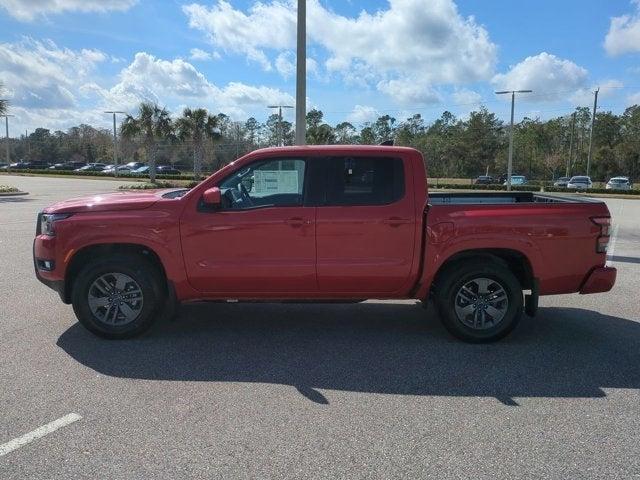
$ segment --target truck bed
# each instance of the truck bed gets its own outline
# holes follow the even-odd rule
[[[599,200],[581,196],[568,196],[536,193],[532,192],[475,192],[471,193],[461,192],[456,192],[452,193],[429,193],[429,204],[434,205],[463,205],[486,204],[519,204],[542,203],[603,203]]]

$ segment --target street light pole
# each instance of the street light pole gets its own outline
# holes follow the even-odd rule
[[[283,146],[284,142],[282,124],[283,120],[282,109],[284,108],[289,109],[293,109],[293,106],[285,105],[271,105],[267,107],[273,109],[278,108],[278,121],[277,128],[278,146]]]
[[[114,173],[117,178],[118,175],[118,164],[117,145],[117,141],[116,118],[116,114],[126,114],[126,112],[120,111],[107,111],[103,113],[108,113],[113,115],[113,152],[114,164],[115,168],[114,169]]]
[[[596,118],[597,107],[598,103],[599,88],[597,88],[594,93],[595,97],[594,98],[594,102],[593,113],[592,117],[590,134],[589,143],[588,157],[587,162],[587,170],[586,175],[589,176],[590,174],[590,167],[592,159],[593,140],[593,136]]]
[[[6,144],[6,153],[7,171],[10,171],[10,153],[9,132],[9,126],[8,119],[9,117],[13,117],[15,115],[4,114],[0,116],[5,118],[5,122]]]
[[[296,120],[295,141],[296,145],[306,145],[306,0],[298,0],[297,17],[297,54],[296,58],[297,64],[296,89]]]
[[[507,175],[507,191],[511,191],[512,183],[511,176],[512,178],[513,164],[513,151],[514,129],[514,121],[515,99],[515,93],[532,93],[532,90],[514,90],[510,91],[499,91],[494,94],[500,95],[507,94],[511,94],[511,109],[510,126],[509,149],[509,153]]]

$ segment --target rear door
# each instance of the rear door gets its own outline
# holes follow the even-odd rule
[[[365,156],[337,156],[326,159],[327,180],[324,198],[316,212],[317,274],[319,289],[326,294],[334,293],[338,296],[349,292],[381,296],[399,291],[409,280],[415,248],[415,231],[417,227],[414,212],[414,198],[407,190],[405,184],[407,178],[411,178],[411,162],[402,158]]]

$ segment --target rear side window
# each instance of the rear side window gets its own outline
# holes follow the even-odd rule
[[[331,157],[328,162],[328,179],[326,205],[381,205],[393,203],[401,199],[404,195],[404,188],[405,184],[403,162],[398,158],[376,157]]]

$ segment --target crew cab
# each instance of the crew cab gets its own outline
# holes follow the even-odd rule
[[[180,303],[196,301],[363,301],[367,299],[412,299],[433,301],[446,328],[460,339],[472,342],[489,342],[503,337],[514,329],[523,312],[534,316],[540,295],[607,292],[615,284],[616,270],[605,265],[611,218],[605,203],[595,200],[520,192],[492,193],[428,193],[425,163],[420,151],[392,146],[309,146],[260,149],[232,162],[190,190],[183,189],[107,194],[69,200],[50,206],[39,214],[33,250],[36,275],[42,282],[56,290],[64,303],[71,304],[79,321],[94,334],[109,338],[127,338],[144,332],[159,318],[170,315]]]

